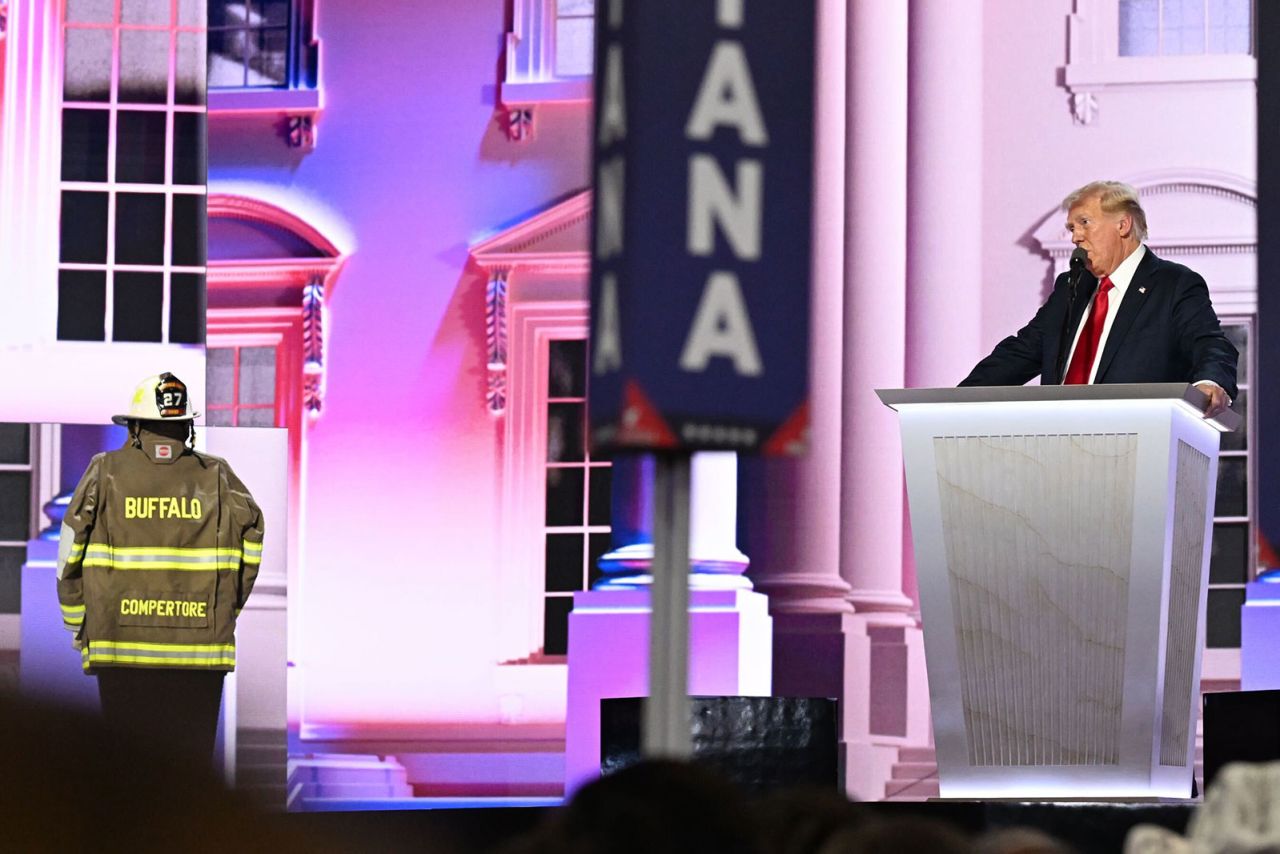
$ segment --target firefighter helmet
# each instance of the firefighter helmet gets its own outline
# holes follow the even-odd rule
[[[113,416],[112,422],[125,426],[130,420],[151,421],[173,421],[192,420],[200,415],[190,409],[186,384],[170,373],[149,377],[140,382],[136,388],[127,414]]]

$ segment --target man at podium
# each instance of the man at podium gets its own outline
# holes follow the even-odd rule
[[[1222,413],[1236,394],[1237,350],[1223,334],[1203,277],[1183,265],[1161,259],[1143,244],[1147,233],[1146,217],[1134,188],[1117,181],[1094,181],[1072,192],[1062,203],[1073,244],[1072,269],[1057,277],[1051,295],[1026,326],[998,344],[959,385],[964,386],[1020,385],[1039,375],[1043,384],[1192,382],[1208,395],[1206,418]]]

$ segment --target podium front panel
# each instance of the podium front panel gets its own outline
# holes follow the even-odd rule
[[[934,444],[947,577],[958,644],[958,660],[968,764],[976,766],[1117,765],[1121,740],[1121,717],[1137,442],[1135,433],[1066,435],[936,436]]]

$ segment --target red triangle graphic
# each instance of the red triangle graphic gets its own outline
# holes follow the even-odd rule
[[[1262,531],[1258,531],[1257,537],[1258,543],[1258,557],[1260,566],[1275,567],[1280,565],[1280,560],[1275,549]]]
[[[809,405],[807,399],[793,412],[762,446],[761,451],[764,455],[801,455],[808,451]]]
[[[624,389],[624,405],[619,419],[618,444],[658,448],[674,448],[680,445],[677,438],[649,398],[634,380],[627,380]]]

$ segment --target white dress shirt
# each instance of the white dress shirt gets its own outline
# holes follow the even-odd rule
[[[1126,257],[1110,276],[1113,288],[1108,294],[1108,307],[1093,363],[1090,369],[1088,382],[1093,385],[1107,339],[1115,318],[1139,263],[1147,251],[1144,245],[1140,245],[1130,255]],[[1071,350],[1066,365],[1069,367],[1081,334],[1093,309],[1093,303],[1100,288],[1100,279],[1099,284],[1076,330]]]

